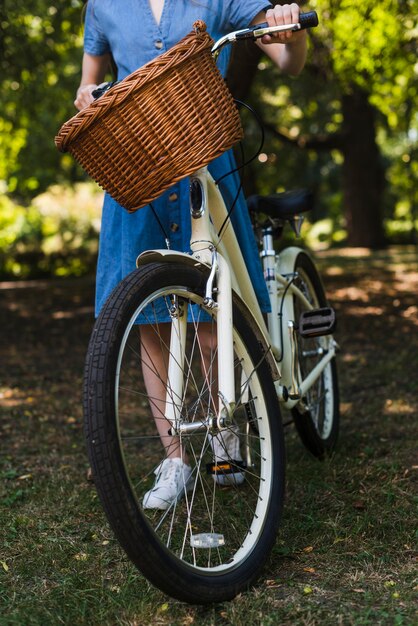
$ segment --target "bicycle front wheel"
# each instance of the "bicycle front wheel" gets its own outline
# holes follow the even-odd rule
[[[297,430],[302,442],[309,451],[318,458],[322,458],[333,451],[337,442],[339,426],[339,402],[338,383],[336,363],[334,358],[328,364],[306,394],[301,403],[292,410],[292,416]],[[310,257],[304,252],[300,252],[296,258],[294,270],[295,276],[294,283],[314,309],[328,306],[324,289],[319,275]],[[328,337],[304,338],[297,334],[299,367],[301,379],[305,379],[322,357],[323,351],[327,351]],[[293,295],[294,319],[297,323],[300,316],[306,309],[306,305],[302,298]]]
[[[216,435],[213,425],[217,404],[217,365],[216,310],[210,311],[203,306],[204,290],[208,275],[207,269],[176,263],[149,264],[133,272],[113,292],[96,323],[89,347],[86,365],[84,402],[87,445],[95,483],[109,521],[118,540],[132,561],[154,585],[175,598],[192,603],[209,603],[231,599],[254,582],[273,546],[279,523],[284,495],[284,447],[279,405],[265,356],[251,328],[235,303],[233,309],[234,368],[236,385],[236,405],[228,428],[237,439],[233,459],[225,449],[225,463],[237,471],[245,480],[228,480],[228,472],[219,478],[213,442]],[[166,403],[172,402],[184,428],[173,440],[191,467],[191,478],[183,497],[172,502],[164,510],[145,508],[144,495],[154,486],[155,474],[171,448],[162,444],[161,433],[169,430],[163,409],[159,417],[155,407],[161,405],[161,398],[147,396],[143,373],[149,372],[153,362],[166,363],[170,347],[169,324],[162,323],[179,304],[188,319],[184,358],[182,362],[183,383],[181,395],[168,392]],[[151,358],[141,346],[142,329],[141,323],[157,336],[161,359]],[[164,367],[152,373],[166,388],[168,384]],[[150,408],[154,404],[154,418]]]

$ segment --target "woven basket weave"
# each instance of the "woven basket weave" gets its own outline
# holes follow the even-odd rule
[[[194,24],[194,30],[168,51],[128,76],[63,125],[55,139],[58,149],[63,152],[69,151],[95,181],[126,209],[132,212],[152,201],[174,183],[205,165],[228,149],[243,137],[238,110],[210,53],[213,41],[206,31],[206,25],[200,21]]]

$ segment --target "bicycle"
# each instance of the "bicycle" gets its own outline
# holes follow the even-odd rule
[[[190,180],[191,255],[167,249],[148,251],[138,256],[137,269],[124,279],[112,293],[95,324],[87,354],[84,384],[85,426],[89,458],[100,499],[116,537],[131,560],[153,584],[172,597],[191,603],[210,603],[231,599],[255,582],[275,542],[284,500],[285,450],[279,404],[290,409],[302,442],[319,458],[334,449],[338,430],[338,389],[335,359],[337,346],[331,335],[336,317],[327,302],[319,275],[307,252],[293,246],[276,255],[272,238],[280,235],[286,221],[297,227],[309,197],[305,194],[250,198],[250,210],[271,216],[260,223],[262,244],[261,257],[272,308],[265,322],[231,225],[225,228],[229,216],[217,185],[204,165],[195,171]],[[168,449],[162,442],[161,430],[189,456],[193,475],[184,482],[184,496],[165,510],[144,508],[143,500]],[[154,365],[140,344],[140,321],[153,328],[167,371],[153,372],[165,389],[164,397],[147,397],[143,372]],[[258,37],[280,29],[316,26],[316,14],[301,15],[300,24],[273,28],[261,25],[229,34],[214,44],[212,54],[234,40]],[[236,458],[223,458],[215,453],[214,442],[222,447],[222,432],[237,436]],[[160,408],[162,429],[149,415],[150,402]],[[169,321],[170,333],[162,327],[161,316]],[[245,481],[234,480],[239,473]]]

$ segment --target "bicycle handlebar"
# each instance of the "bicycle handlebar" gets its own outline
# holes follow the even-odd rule
[[[267,22],[261,23],[248,28],[232,32],[224,36],[215,42],[211,50],[215,60],[223,46],[241,40],[248,39],[255,40],[272,33],[290,31],[297,31],[318,26],[319,21],[316,11],[311,11],[304,13],[300,13],[298,23],[275,26],[269,26]],[[93,97],[96,99],[102,95],[111,87],[119,81],[100,84],[92,93]]]
[[[212,53],[216,57],[222,47],[227,44],[237,41],[247,39],[255,40],[267,35],[279,32],[292,31],[297,31],[317,26],[319,22],[317,14],[314,10],[306,13],[300,13],[298,23],[288,24],[276,26],[269,26],[267,22],[258,24],[254,26],[230,33],[217,41],[212,48]]]
[[[300,13],[299,18],[299,23],[295,24],[290,24],[272,27],[269,26],[267,22],[258,24],[243,31],[238,31],[237,35],[237,39],[250,38],[256,39],[267,34],[289,30],[293,31],[305,29],[318,26],[319,22],[317,14],[314,10],[306,13]]]

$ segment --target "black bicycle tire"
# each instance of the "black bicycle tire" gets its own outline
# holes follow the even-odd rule
[[[332,385],[331,393],[333,394],[333,410],[332,425],[329,434],[326,438],[322,438],[319,434],[309,412],[300,412],[297,407],[293,408],[291,412],[296,429],[301,440],[306,449],[317,458],[322,459],[331,454],[335,449],[338,439],[340,419],[339,406],[339,393],[337,367],[335,356],[330,362]],[[294,269],[295,275],[301,267],[308,277],[316,296],[319,308],[328,306],[328,302],[320,276],[312,260],[306,253],[302,251],[297,256],[295,260]],[[303,358],[299,353],[299,359]]]
[[[182,601],[201,604],[230,600],[255,582],[274,544],[279,526],[284,497],[284,446],[279,404],[273,383],[258,340],[237,307],[233,307],[234,324],[245,343],[254,363],[260,363],[260,381],[268,408],[268,417],[272,435],[273,459],[274,464],[270,500],[260,540],[245,562],[235,569],[219,575],[198,573],[174,557],[158,540],[134,499],[118,445],[117,426],[112,411],[112,384],[108,384],[115,366],[114,361],[118,343],[126,321],[149,291],[160,286],[172,287],[174,276],[176,285],[183,284],[203,296],[208,274],[207,268],[198,268],[179,263],[148,265],[133,272],[122,281],[112,294],[101,312],[93,331],[86,360],[84,396],[85,429],[88,453],[97,490],[109,522],[119,542],[129,557],[147,579],[167,594]]]

